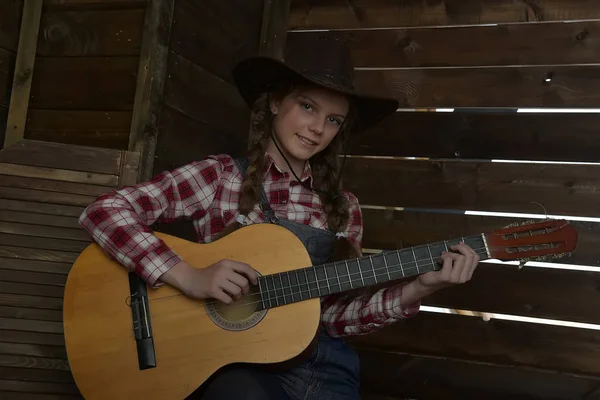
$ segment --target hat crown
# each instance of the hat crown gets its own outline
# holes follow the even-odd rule
[[[287,47],[288,51],[285,58],[285,62],[298,71],[314,80],[318,81],[324,84],[346,90],[354,90],[354,67],[349,46],[343,38],[325,35],[316,37],[316,40],[300,40]]]

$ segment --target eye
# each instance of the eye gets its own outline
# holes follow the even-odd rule
[[[340,125],[342,124],[342,122],[339,118],[333,117],[329,117],[329,122],[333,124]]]
[[[313,110],[313,106],[310,103],[304,102],[301,103],[302,108],[306,110],[307,111],[309,111]]]

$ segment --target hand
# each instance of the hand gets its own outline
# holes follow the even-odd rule
[[[450,249],[459,253],[449,252],[444,252],[441,257],[442,267],[439,271],[433,271],[420,275],[415,279],[415,283],[426,293],[430,293],[449,286],[464,283],[470,280],[480,260],[480,258],[471,247],[463,243],[456,245],[450,246]]]
[[[229,260],[222,260],[205,268],[199,269],[193,267],[185,262],[180,262],[163,275],[162,280],[178,288],[188,297],[198,299],[213,298],[227,304],[239,299],[249,292],[249,281],[253,284],[257,284],[258,274],[247,264]]]

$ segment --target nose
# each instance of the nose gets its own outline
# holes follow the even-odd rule
[[[326,118],[317,117],[310,126],[309,128],[315,135],[319,135],[323,134],[325,127],[326,122]]]

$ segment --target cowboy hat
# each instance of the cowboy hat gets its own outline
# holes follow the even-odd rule
[[[398,107],[398,103],[395,99],[376,97],[359,93],[354,87],[354,65],[351,58],[350,51],[344,39],[337,37],[319,36],[317,40],[311,41],[303,40],[297,45],[290,47],[284,61],[268,57],[260,56],[251,57],[237,63],[232,72],[234,81],[242,97],[251,106],[261,94],[268,91],[280,82],[308,82],[346,95],[355,103],[357,114],[355,131],[363,131],[395,112]]]

